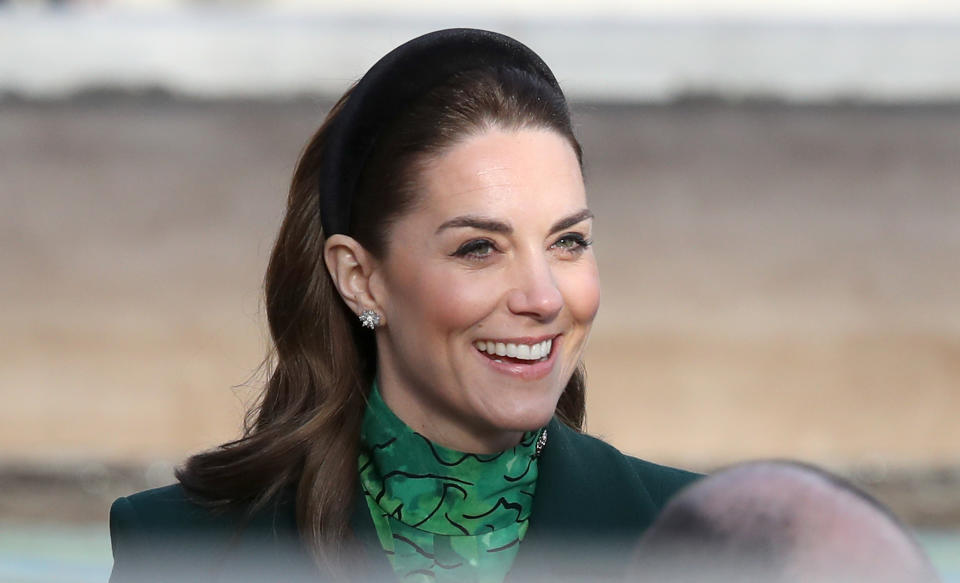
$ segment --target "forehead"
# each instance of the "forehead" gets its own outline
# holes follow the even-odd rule
[[[586,207],[586,197],[579,163],[573,148],[565,137],[551,130],[539,129],[500,130],[492,129],[468,138],[426,163],[419,177],[421,189],[417,214],[422,221],[443,221],[458,213],[494,216],[516,222],[535,220],[541,216],[547,222],[559,215]]]

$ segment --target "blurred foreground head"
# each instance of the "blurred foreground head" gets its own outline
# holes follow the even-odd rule
[[[728,468],[696,483],[681,492],[667,506],[639,543],[629,581],[684,582],[845,583],[860,582],[883,583],[932,583],[940,580],[923,552],[896,517],[881,504],[846,481],[814,467],[792,462],[771,461],[749,463]]]

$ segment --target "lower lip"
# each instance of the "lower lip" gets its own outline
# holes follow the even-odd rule
[[[552,370],[556,361],[560,346],[561,335],[553,338],[551,351],[547,359],[534,361],[529,364],[521,364],[513,362],[497,361],[491,358],[474,347],[473,349],[478,358],[482,359],[487,365],[497,372],[525,380],[538,380],[547,376]]]

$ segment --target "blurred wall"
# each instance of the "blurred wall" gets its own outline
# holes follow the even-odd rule
[[[578,128],[587,152],[588,192],[596,214],[604,298],[587,357],[590,379],[589,428],[638,456],[703,468],[744,457],[778,455],[882,473],[900,468],[954,467],[960,459],[960,436],[954,420],[960,408],[960,306],[956,293],[960,251],[958,69],[946,67],[958,36],[949,24],[765,22],[512,20],[503,14],[487,18],[541,51],[573,90]],[[298,150],[321,121],[331,98],[364,70],[372,56],[444,18],[394,21],[299,13],[290,5],[268,15],[207,7],[201,12],[0,11],[0,54],[0,82],[8,95],[0,104],[0,330],[0,461],[7,464],[160,463],[159,482],[186,454],[233,438],[261,380],[255,373],[267,348],[259,286]],[[331,41],[370,51],[334,58],[316,47]],[[119,80],[97,72],[129,70],[158,74]],[[232,86],[216,63],[231,63],[243,83]],[[611,55],[608,72],[601,68],[589,55]],[[52,93],[33,81],[60,78]],[[250,57],[269,44],[277,50],[261,60]],[[764,47],[780,47],[773,61],[764,61]],[[289,87],[283,79],[306,79],[304,86]]]

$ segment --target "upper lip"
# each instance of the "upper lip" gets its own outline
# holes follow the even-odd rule
[[[554,339],[560,335],[559,333],[540,336],[530,336],[507,338],[491,338],[493,337],[478,338],[477,341],[483,341],[510,344],[524,344],[531,345],[540,343],[549,340]]]

